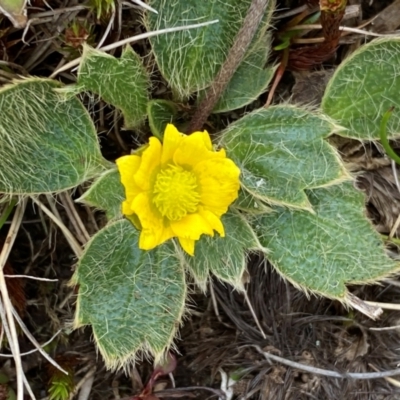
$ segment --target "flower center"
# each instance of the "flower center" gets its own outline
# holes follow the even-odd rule
[[[170,165],[160,170],[156,177],[153,192],[153,202],[161,214],[171,220],[176,221],[181,219],[189,213],[193,213],[197,211],[197,206],[201,197],[198,191],[197,177],[192,172],[184,170],[181,166]]]

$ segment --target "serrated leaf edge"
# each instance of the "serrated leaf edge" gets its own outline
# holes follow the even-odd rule
[[[180,323],[172,329],[168,342],[168,343],[163,350],[159,352],[155,352],[151,347],[147,341],[140,346],[138,346],[132,351],[124,357],[116,359],[109,358],[104,350],[104,348],[97,339],[97,335],[94,327],[92,326],[93,335],[96,347],[100,352],[104,360],[107,369],[114,371],[121,369],[121,368],[127,371],[134,365],[138,359],[146,358],[148,359],[153,357],[155,364],[162,362],[168,350],[172,348],[176,350],[176,346],[173,340],[176,338],[177,332],[183,321],[185,313],[187,313],[186,305],[187,299],[187,285],[184,284],[185,289],[183,295],[181,311],[177,319]],[[87,252],[95,238],[100,235],[105,228],[114,225],[124,223],[126,219],[121,219],[116,221],[112,221],[94,235],[85,247],[80,259],[82,259]],[[80,298],[78,294],[76,302],[75,315],[72,325],[75,330],[91,324],[84,324],[79,320],[80,310]],[[78,284],[78,267],[67,286],[73,287]],[[182,276],[185,276],[184,266],[179,253],[175,251],[182,271]]]

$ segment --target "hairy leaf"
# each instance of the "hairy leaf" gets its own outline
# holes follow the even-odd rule
[[[108,219],[118,218],[122,216],[121,205],[125,198],[125,193],[123,185],[121,184],[119,171],[116,169],[112,169],[104,172],[77,201],[81,202],[105,211]]]
[[[1,162],[0,175],[0,192],[11,194],[35,194],[57,192],[72,188],[100,174],[107,163],[101,156],[94,125],[84,107],[75,97],[64,99],[55,89],[62,86],[55,81],[44,79],[32,78],[4,86],[0,91],[0,158]]]
[[[346,302],[346,284],[363,284],[377,281],[399,269],[399,264],[390,259],[385,253],[382,240],[365,215],[364,195],[347,182],[326,188],[317,189],[306,191],[315,212],[311,213],[307,211],[281,208],[274,212],[255,219],[254,224],[262,245],[270,250],[269,260],[281,274],[296,286],[307,292],[312,292]]]
[[[209,86],[225,60],[229,50],[232,46],[236,35],[241,27],[252,0],[213,0],[207,1],[187,0],[183,1],[157,0],[151,0],[149,4],[154,8],[158,10],[160,14],[148,13],[146,22],[149,31],[209,21],[219,19],[218,23],[201,28],[159,35],[151,39],[152,47],[159,69],[178,97],[184,98]],[[270,0],[264,20],[261,24],[255,43],[259,38],[264,36],[268,25],[275,2]],[[266,84],[265,75],[263,79],[257,78],[260,85],[258,92],[264,91]],[[249,72],[249,68],[244,68],[245,75]],[[268,48],[263,52],[268,54]]]
[[[331,133],[333,126],[328,120],[318,115],[290,106],[276,106],[251,113],[231,125],[222,133],[221,144],[226,149],[228,154],[239,166],[241,170],[241,179],[243,187],[254,196],[266,202],[298,208],[311,209],[305,189],[334,184],[348,178],[344,168],[335,150],[324,139]]]
[[[194,257],[186,257],[187,265],[197,284],[204,290],[206,290],[207,279],[210,272],[221,280],[231,284],[236,290],[244,290],[242,281],[242,277],[246,267],[247,251],[253,249],[262,249],[255,234],[249,224],[240,214],[233,212],[229,212],[222,217],[222,221],[225,231],[225,237],[220,237],[218,233],[213,237],[202,235],[200,239],[196,244]]]
[[[258,198],[254,196],[246,190],[240,189],[238,198],[235,202],[232,207],[238,210],[243,211],[250,215],[262,214],[273,211],[268,207],[265,203]]]
[[[384,113],[393,106],[399,111],[400,105],[400,38],[381,38],[360,47],[349,57],[340,64],[327,87],[322,102],[322,110],[328,115],[348,130],[339,133],[343,136],[366,140],[379,139],[379,127]],[[394,136],[400,136],[400,112],[394,112],[388,124],[388,134]]]
[[[143,251],[138,248],[139,233],[128,220],[120,220],[107,226],[91,239],[79,263],[72,282],[79,285],[75,323],[75,327],[91,325],[95,341],[109,369],[126,366],[136,358],[138,352],[148,353],[155,357],[155,362],[159,362],[170,347],[182,317],[186,295],[186,285],[182,266],[174,251],[173,241],[161,246],[151,251]]]
[[[146,117],[147,111],[146,107],[148,99],[149,77],[145,69],[139,56],[134,52],[130,46],[127,46],[119,59],[98,50],[85,46],[83,57],[78,73],[78,86],[82,89],[91,91],[97,94],[106,102],[111,104],[121,110],[123,114],[125,122],[125,127],[129,129],[134,128],[141,124]]]
[[[163,140],[164,132],[165,128],[168,123],[173,123],[174,118],[176,115],[178,110],[176,104],[170,101],[164,100],[150,100],[147,106],[147,110],[149,121],[150,128],[153,135],[162,141]]]

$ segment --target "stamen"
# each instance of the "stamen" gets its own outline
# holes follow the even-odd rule
[[[170,165],[160,170],[156,177],[153,192],[153,203],[162,215],[172,221],[178,221],[190,213],[196,212],[200,197],[196,174],[176,165]]]

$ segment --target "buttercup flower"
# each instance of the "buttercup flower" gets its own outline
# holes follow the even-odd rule
[[[168,124],[165,130],[163,144],[155,137],[150,138],[148,146],[135,154],[121,157],[116,161],[125,191],[126,198],[122,205],[122,213],[141,229],[139,247],[145,250],[152,249],[170,238],[177,237],[181,245],[186,252],[193,256],[195,242],[203,234],[214,236],[214,230],[224,237],[224,229],[220,217],[227,212],[228,206],[238,197],[240,171],[233,161],[227,158],[224,150],[214,151],[209,134],[205,131],[186,135],[179,132],[172,124]]]

